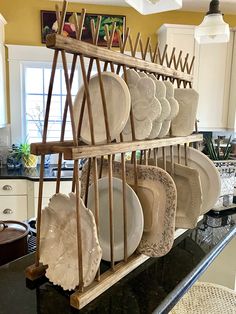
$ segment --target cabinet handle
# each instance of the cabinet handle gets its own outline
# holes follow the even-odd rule
[[[12,186],[10,185],[4,185],[2,189],[6,191],[8,191],[12,190]]]
[[[13,210],[9,208],[7,208],[3,210],[3,214],[10,215],[8,214],[13,214]]]

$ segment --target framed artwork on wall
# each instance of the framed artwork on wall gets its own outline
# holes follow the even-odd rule
[[[126,17],[121,15],[96,14],[87,13],[85,19],[82,35],[82,40],[88,42],[92,43],[92,36],[91,32],[90,23],[91,19],[94,19],[96,25],[98,15],[102,15],[101,25],[99,33],[98,44],[100,46],[105,46],[107,45],[106,41],[105,26],[107,24],[110,30],[113,22],[116,22],[116,30],[118,30],[119,29],[123,37],[126,25]],[[56,20],[56,15],[55,11],[45,11],[41,10],[41,37],[42,43],[46,43],[46,35],[56,32],[58,28],[58,24]],[[73,12],[67,12],[66,15],[65,22],[63,30],[63,35],[75,38],[76,36],[74,21]],[[118,33],[115,31],[112,47],[119,47],[118,38]]]

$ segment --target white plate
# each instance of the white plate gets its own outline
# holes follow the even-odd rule
[[[142,208],[139,199],[131,187],[126,184],[127,224],[127,241],[128,257],[135,251],[139,244],[143,233],[144,224]],[[102,258],[107,261],[111,261],[110,250],[110,245],[109,200],[109,182],[107,176],[98,180],[99,200],[99,241],[103,251]],[[124,236],[123,231],[124,227],[123,220],[123,203],[122,180],[113,177],[113,218],[114,226],[113,224],[114,236],[114,261],[121,261],[124,257]],[[88,199],[88,207],[94,212],[95,208],[94,195],[94,185],[89,186]]]
[[[173,180],[167,172],[160,168],[149,166],[142,166],[138,165],[138,182],[137,191],[136,191],[142,206],[144,217],[144,232],[138,250],[142,253],[154,257],[159,257],[168,253],[172,246],[174,240],[175,220],[177,201],[177,194],[175,185]],[[128,184],[134,188],[134,167],[132,164],[126,163],[126,179]],[[82,171],[81,180],[81,192],[84,196],[88,169],[88,164],[87,162]],[[113,175],[121,179],[122,173],[120,162],[114,162],[113,167]],[[107,176],[108,172],[108,164],[105,159],[103,162],[103,167],[102,176]],[[93,169],[90,170],[89,183],[93,182]],[[99,169],[101,164],[99,159],[98,163]]]
[[[75,194],[71,193],[70,192],[69,197],[63,194],[56,194],[52,196],[48,206],[42,212],[40,244],[40,260],[44,265],[48,265],[46,272],[46,277],[52,282],[57,285],[59,285],[65,290],[74,290],[79,283],[78,264],[77,235],[76,202]],[[83,202],[80,198],[81,228],[82,226],[82,244],[83,266],[83,275],[84,285],[87,286],[93,282],[101,260],[102,253],[101,248],[98,242],[96,224],[92,212],[85,207]]]
[[[199,172],[202,189],[202,210],[201,215],[207,212],[213,208],[220,195],[221,184],[220,177],[219,173],[214,164],[207,156],[194,148],[188,147],[187,151],[188,159],[188,166],[195,169]],[[181,164],[185,164],[184,151],[182,148],[181,153]],[[177,156],[178,156],[176,149],[174,152],[174,159],[176,163],[178,160]],[[169,161],[170,159],[170,154],[169,150],[166,150],[166,154]],[[162,153],[158,152],[158,157],[160,157]]]
[[[112,141],[121,133],[127,122],[130,113],[131,99],[129,90],[124,80],[116,74],[108,72],[102,72],[102,78],[106,100],[109,126]],[[103,111],[103,107],[100,89],[99,78],[97,74],[90,79],[89,86],[91,102],[93,121],[95,141],[96,144],[101,144],[107,141],[105,124]],[[91,137],[87,106],[87,101],[86,103],[81,132],[81,138],[86,144],[91,144]],[[78,92],[74,102],[74,114],[76,127],[78,126],[81,108],[84,92],[84,86],[82,86]]]

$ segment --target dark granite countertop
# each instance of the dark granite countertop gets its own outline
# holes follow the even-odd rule
[[[106,314],[110,313],[115,314],[121,313],[138,314],[161,313],[167,313],[199,277],[214,259],[224,248],[227,244],[236,234],[236,209],[216,215],[210,214],[206,215],[201,223],[194,229],[186,232],[176,240],[172,249],[167,255],[161,258],[151,258],[80,311],[72,308],[69,303],[69,297],[70,293],[64,291],[60,288],[51,284],[44,278],[35,283],[27,281],[24,276],[24,272],[25,268],[34,262],[34,254],[30,254],[22,258],[1,267],[0,270],[0,314],[42,314],[79,313]]]
[[[31,168],[27,169],[22,167],[19,169],[9,169],[5,166],[1,168],[0,169],[0,179],[25,179],[33,181],[39,181],[40,171],[40,167],[39,165],[35,168]],[[57,165],[56,165],[51,164],[48,168],[45,168],[44,173],[44,180],[47,181],[55,181],[56,177],[52,175],[52,169],[57,167]],[[71,176],[69,177],[62,177],[61,180],[64,181],[68,181],[72,180]]]

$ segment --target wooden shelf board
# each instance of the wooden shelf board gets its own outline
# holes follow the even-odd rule
[[[163,75],[170,77],[176,78],[188,82],[193,82],[193,76],[174,69],[163,66],[162,65],[150,62],[140,59],[123,54],[117,51],[110,50],[105,48],[93,45],[86,42],[80,41],[69,37],[65,37],[61,35],[55,33],[47,36],[47,40],[46,45],[49,48],[59,50],[63,50],[68,53],[77,54],[82,54],[87,57],[92,58],[98,58],[102,61],[106,62],[112,62],[118,65],[125,65],[128,67]]]
[[[203,137],[201,134],[195,134],[185,137],[172,137],[160,139],[139,141],[118,143],[105,144],[93,146],[88,145],[78,146],[76,147],[72,145],[72,141],[62,142],[35,143],[31,144],[31,152],[36,155],[62,153],[64,154],[64,158],[70,160],[74,160],[82,158],[87,158],[91,157],[102,156],[112,154],[123,153],[132,151],[149,149],[168,146],[195,142],[202,141]]]

